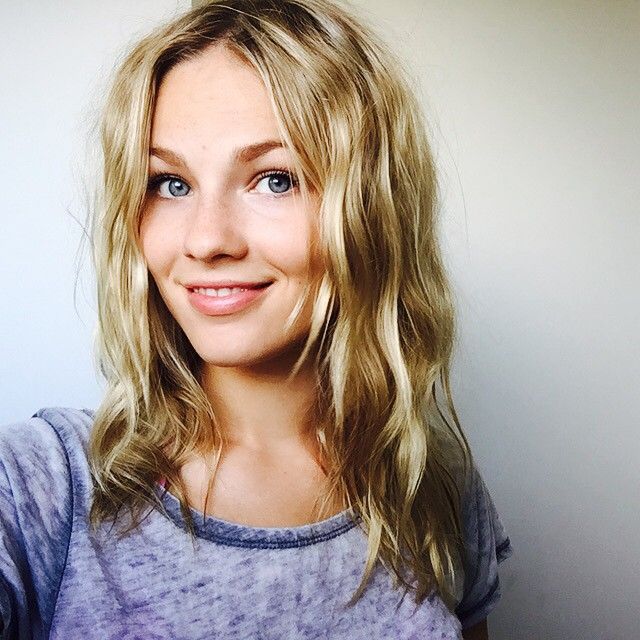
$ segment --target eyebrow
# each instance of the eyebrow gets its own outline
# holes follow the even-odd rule
[[[267,140],[262,142],[236,148],[232,153],[232,160],[237,163],[248,163],[276,148],[286,148],[282,142],[275,140]],[[186,167],[187,163],[183,156],[178,153],[162,147],[150,147],[150,154],[176,166]]]

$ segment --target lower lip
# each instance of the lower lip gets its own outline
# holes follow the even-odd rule
[[[243,310],[256,300],[260,298],[271,285],[271,283],[265,287],[250,289],[226,296],[220,297],[207,296],[188,289],[188,296],[190,304],[198,311],[204,314],[212,316],[227,315]]]

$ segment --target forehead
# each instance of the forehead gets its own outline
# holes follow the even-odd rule
[[[194,58],[178,64],[167,73],[160,84],[153,116],[152,137],[164,136],[179,137],[189,136],[200,137],[204,143],[211,138],[219,139],[231,134],[235,136],[245,133],[250,139],[257,135],[277,136],[277,124],[266,88],[256,71],[248,64],[222,44],[217,44],[208,48]]]

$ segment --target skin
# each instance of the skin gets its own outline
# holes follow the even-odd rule
[[[152,122],[150,173],[169,173],[180,181],[168,179],[148,190],[140,230],[144,258],[164,301],[204,363],[202,385],[212,403],[228,445],[220,463],[208,504],[204,505],[208,462],[195,454],[180,471],[191,503],[208,514],[256,526],[293,526],[314,521],[311,506],[323,485],[324,475],[317,463],[309,411],[316,379],[313,371],[306,369],[290,384],[285,379],[300,349],[300,342],[309,331],[311,304],[306,307],[291,333],[284,334],[284,323],[307,283],[315,282],[322,272],[317,246],[318,197],[311,194],[305,205],[294,182],[285,179],[283,194],[269,177],[258,177],[263,171],[292,170],[290,151],[279,146],[255,158],[239,160],[234,156],[235,149],[269,140],[280,140],[273,110],[263,83],[252,69],[221,45],[214,45],[194,59],[175,66],[161,83]],[[195,281],[275,281],[257,303],[238,313],[216,317],[204,315],[190,305],[184,284]]]

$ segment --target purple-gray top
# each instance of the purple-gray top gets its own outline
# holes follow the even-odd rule
[[[462,630],[485,618],[501,598],[497,564],[512,554],[511,545],[482,477],[476,468],[464,496],[464,516],[467,559],[459,583],[459,603],[453,616],[435,593],[417,607],[411,595],[394,588],[390,574],[378,563],[362,598],[351,608],[344,607],[362,578],[366,554],[366,537],[359,518],[349,510],[317,523],[287,528],[260,528],[233,523],[192,510],[197,534],[194,542],[185,529],[177,498],[157,486],[166,514],[154,508],[135,532],[118,541],[107,525],[92,533],[86,523],[93,489],[87,459],[87,442],[95,413],[86,409],[52,407],[40,409],[28,420],[0,427],[0,637],[4,639],[160,640],[229,639],[299,640],[460,639]]]

